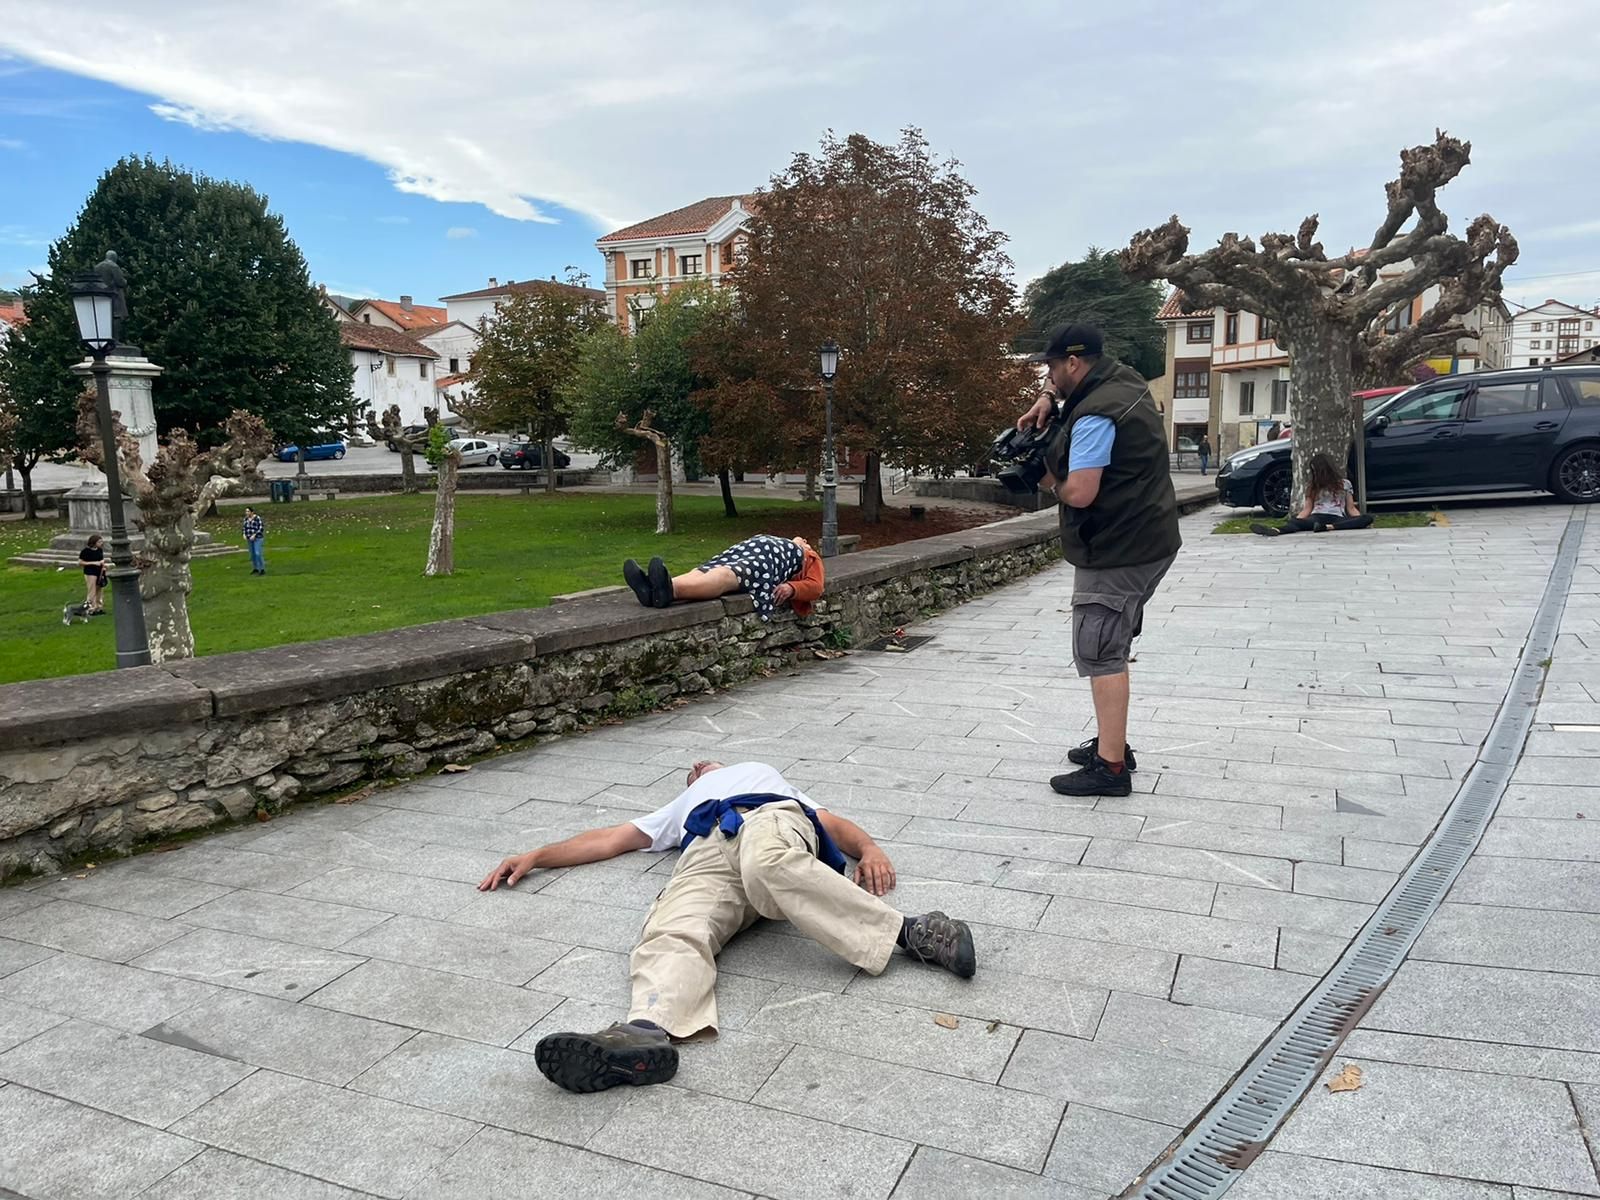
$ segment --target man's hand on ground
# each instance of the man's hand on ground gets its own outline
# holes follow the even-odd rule
[[[502,883],[509,887],[513,886],[533,868],[533,855],[530,853],[507,858],[489,873],[478,885],[479,891],[493,891]]]
[[[889,859],[878,846],[874,845],[867,848],[860,857],[854,878],[859,886],[876,896],[881,896],[895,887],[896,880],[894,869]]]

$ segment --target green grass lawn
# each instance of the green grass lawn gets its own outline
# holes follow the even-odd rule
[[[1428,527],[1432,513],[1424,511],[1375,514],[1374,529]],[[1259,516],[1229,518],[1219,523],[1213,529],[1213,534],[1249,534],[1251,523],[1265,523],[1277,526],[1282,522]]]
[[[606,494],[511,497],[461,495],[457,502],[454,576],[429,578],[422,575],[434,502],[431,494],[260,506],[267,525],[267,576],[253,577],[247,553],[194,561],[190,617],[200,655],[370,632],[437,620],[546,604],[552,595],[619,583],[622,559],[661,554],[676,574],[687,569],[755,532],[800,533],[820,524],[818,504],[739,499],[740,518],[727,520],[717,497],[681,496],[674,501],[678,532],[666,538],[654,536],[654,496]],[[112,617],[63,627],[60,608],[84,594],[80,572],[0,566],[0,683],[110,669],[114,661]],[[47,544],[63,523],[0,523],[0,563],[13,554]],[[220,540],[241,547],[239,506],[227,506],[216,520],[201,523]]]

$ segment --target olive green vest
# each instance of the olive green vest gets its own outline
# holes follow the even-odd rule
[[[1075,566],[1098,569],[1153,563],[1175,554],[1182,545],[1163,420],[1144,379],[1133,369],[1104,355],[1063,405],[1068,415],[1065,433],[1052,444],[1047,461],[1057,479],[1065,479],[1072,426],[1087,415],[1110,417],[1116,427],[1110,462],[1103,470],[1099,493],[1086,509],[1060,508],[1060,534],[1064,557]]]

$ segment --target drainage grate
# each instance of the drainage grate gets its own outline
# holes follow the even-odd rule
[[[866,651],[897,652],[909,652],[933,640],[932,635],[917,635],[899,636],[889,635],[878,639],[862,647]]]
[[[1568,521],[1548,583],[1510,686],[1480,753],[1435,832],[1336,964],[1184,1138],[1124,1196],[1145,1200],[1210,1200],[1221,1195],[1263,1149],[1394,974],[1479,841],[1503,793],[1530,726],[1550,653],[1554,645],[1583,534],[1585,509],[1577,509]]]

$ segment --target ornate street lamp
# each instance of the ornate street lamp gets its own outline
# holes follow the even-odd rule
[[[825,389],[825,437],[823,467],[823,525],[820,552],[823,557],[834,557],[838,552],[837,491],[836,465],[833,426],[833,405],[834,383],[840,350],[837,344],[831,338],[818,349],[820,373]]]
[[[112,585],[116,664],[119,668],[149,665],[151,660],[139,589],[139,569],[134,565],[126,527],[118,457],[109,390],[110,367],[105,358],[117,345],[114,323],[117,290],[93,271],[75,275],[70,288],[80,339],[92,358],[91,372],[95,380],[97,418],[102,440],[111,522],[109,579]]]

